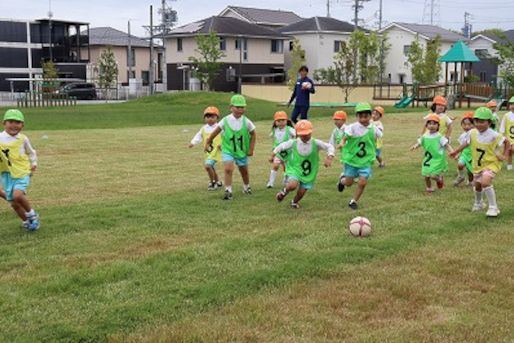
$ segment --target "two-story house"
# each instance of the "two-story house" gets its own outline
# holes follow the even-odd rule
[[[500,36],[491,32],[476,35],[469,41],[469,46],[482,61],[474,65],[473,72],[479,77],[481,82],[494,82],[500,78],[501,66],[498,65],[494,59],[498,57],[498,53],[494,46],[495,43],[501,43],[504,41],[514,43],[514,30],[503,31]]]

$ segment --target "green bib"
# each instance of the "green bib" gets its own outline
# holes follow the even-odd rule
[[[373,163],[376,157],[376,148],[375,129],[374,125],[369,125],[367,133],[359,137],[347,136],[346,143],[343,149],[343,162],[357,168],[363,168],[370,167]]]
[[[470,145],[461,152],[460,159],[462,159],[465,163],[465,165],[468,171],[471,172],[472,172],[472,153]]]
[[[287,142],[290,138],[290,131],[288,126],[286,126],[285,131],[284,137],[282,141],[279,141],[276,137],[276,128],[273,129],[273,139],[274,137],[273,149],[277,147],[280,143]],[[278,158],[283,161],[287,161],[289,155],[289,151],[286,151],[288,150],[280,152],[277,156]]]
[[[286,175],[291,176],[297,179],[303,183],[313,183],[315,182],[319,167],[319,155],[317,146],[314,139],[312,137],[311,142],[312,147],[311,152],[308,156],[303,156],[298,152],[297,145],[297,141],[295,140],[291,149],[291,150],[288,162],[286,166]]]
[[[421,145],[425,151],[424,157],[422,163],[422,176],[435,176],[439,175],[448,170],[448,165],[446,156],[446,152],[445,148],[440,146],[440,142],[442,137],[443,137],[440,132],[434,137],[428,137],[423,135],[421,139]]]
[[[247,121],[245,116],[242,117],[242,126],[240,130],[236,131],[231,128],[226,116],[224,119],[223,127],[222,148],[222,152],[229,155],[233,156],[235,158],[239,159],[247,157],[249,150],[250,140],[250,136],[247,125]]]

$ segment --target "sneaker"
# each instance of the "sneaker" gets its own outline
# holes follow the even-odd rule
[[[232,192],[228,191],[230,190],[225,190],[223,200],[232,200],[233,197]]]
[[[30,223],[27,219],[26,221],[23,221],[21,225],[22,228],[26,230],[30,229],[29,228]]]
[[[268,189],[273,188],[273,184],[269,183],[267,183],[266,188]]]
[[[486,213],[486,216],[489,217],[497,217],[499,215],[500,211],[495,207],[489,207]]]
[[[439,176],[439,177],[436,182],[437,186],[438,189],[442,189],[444,186],[444,181],[443,176]]]
[[[379,163],[379,168],[385,168],[385,163],[383,162],[381,163]]]
[[[251,187],[247,187],[249,188],[243,190],[243,193],[249,195],[253,194],[252,193],[252,191]]]
[[[434,192],[434,189],[430,187],[427,187],[425,191],[426,193],[430,194]]]
[[[300,205],[299,204],[294,202],[295,201],[291,201],[290,206],[291,208],[295,209],[299,209],[300,207]]]
[[[341,177],[337,185],[337,188],[339,192],[343,192],[345,187],[345,186],[342,182],[342,177]]]
[[[221,181],[217,181],[216,184],[217,187],[219,188],[223,187],[223,183]]]
[[[284,189],[283,189],[277,193],[276,196],[276,200],[279,202],[283,201],[283,200],[287,195],[288,194],[286,190]]]
[[[28,228],[26,228],[30,231],[35,231],[39,229],[40,227],[39,217],[37,213],[29,218],[28,219]]]
[[[352,210],[356,210],[358,209],[358,205],[356,201],[352,199],[349,203],[348,205]]]
[[[483,210],[484,206],[484,203],[482,202],[478,203],[474,203],[474,204],[472,208],[472,212],[475,212]]]
[[[210,182],[207,189],[209,190],[207,191],[213,191],[217,189],[217,184],[214,182]]]
[[[464,183],[465,179],[463,176],[458,176],[455,180],[454,179],[453,186],[459,186],[463,181]]]

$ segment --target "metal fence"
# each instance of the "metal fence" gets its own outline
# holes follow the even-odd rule
[[[17,99],[17,107],[49,107],[70,106],[74,106],[78,103],[75,97],[71,97],[67,94],[61,94],[41,92],[25,92],[22,96]]]

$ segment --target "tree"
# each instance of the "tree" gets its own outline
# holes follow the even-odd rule
[[[408,53],[408,62],[411,67],[411,71],[413,80],[422,84],[429,84],[437,82],[439,78],[441,67],[439,62],[441,43],[439,35],[429,41],[428,40],[424,50],[419,41],[419,36],[416,36],[416,40],[412,44]]]
[[[109,46],[102,51],[98,63],[98,83],[99,87],[103,90],[104,94],[104,98],[107,100],[109,97],[109,88],[110,88],[116,85],[118,74],[118,66],[113,52],[111,46]]]
[[[197,35],[196,37],[197,49],[194,50],[201,56],[198,58],[194,56],[189,57],[189,60],[192,61],[196,68],[192,70],[193,77],[198,78],[203,85],[205,85],[207,90],[214,90],[213,83],[215,78],[219,73],[221,66],[220,59],[226,55],[220,50],[220,39],[214,31],[207,35]]]
[[[305,50],[303,50],[298,39],[294,38],[293,42],[292,40],[293,49],[291,53],[291,67],[287,70],[288,80],[288,86],[291,91],[294,88],[296,83],[298,72],[301,66],[305,64]]]
[[[43,75],[43,79],[42,92],[47,93],[52,93],[58,88],[59,84],[55,79],[57,79],[58,75],[56,67],[52,60],[47,61],[42,63]]]
[[[353,71],[353,83],[375,83],[385,68],[385,63],[383,58],[381,59],[380,51],[383,46],[383,55],[385,56],[389,48],[386,37],[379,37],[375,32],[368,33],[361,31],[353,31],[348,42],[349,48],[355,56],[355,61],[356,65]]]
[[[498,42],[493,44],[493,48],[497,51],[498,55],[499,75],[506,84],[512,89],[514,89],[514,43],[507,39],[507,38],[502,32],[498,37],[500,38]]]

